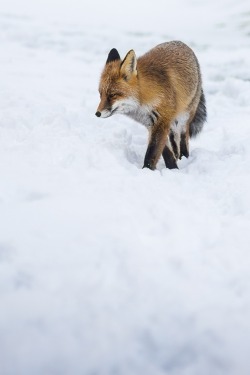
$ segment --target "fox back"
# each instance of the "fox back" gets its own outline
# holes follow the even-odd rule
[[[96,113],[98,117],[105,118],[117,113],[124,114],[145,125],[149,132],[149,142],[143,166],[154,170],[157,162],[162,154],[167,168],[177,168],[177,160],[183,156],[189,157],[189,137],[197,135],[201,130],[206,119],[206,113],[205,98],[203,93],[200,69],[198,61],[193,51],[185,43],[174,41],[158,45],[137,59],[134,51],[130,50],[122,61],[116,49],[112,49],[109,54],[100,80],[99,90],[101,100]]]

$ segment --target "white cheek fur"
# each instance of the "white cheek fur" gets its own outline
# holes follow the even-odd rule
[[[112,106],[112,111],[114,111],[114,109],[117,113],[121,113],[126,114],[136,109],[137,108],[139,103],[135,99],[131,98],[127,98],[125,99],[121,99],[116,101]]]

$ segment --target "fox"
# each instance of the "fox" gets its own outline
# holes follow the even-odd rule
[[[116,48],[110,50],[103,70],[101,74],[99,85],[100,102],[95,114],[99,118],[107,118],[115,114],[123,114],[144,125],[148,131],[148,143],[144,160],[143,168],[155,169],[160,158],[162,155],[166,168],[171,169],[178,168],[177,161],[183,157],[189,158],[189,139],[200,133],[207,118],[206,102],[202,84],[201,70],[197,57],[191,48],[181,41],[171,41],[157,45],[142,56],[137,58],[133,49],[128,52],[123,60],[121,58]]]

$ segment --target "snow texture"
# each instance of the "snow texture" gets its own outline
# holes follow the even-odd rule
[[[250,40],[250,1],[220,0],[125,1],[36,0],[9,0],[0,4],[0,301],[0,375],[250,375],[250,370]],[[110,49],[116,47],[123,57],[132,47],[138,56],[161,42],[181,39],[193,48],[200,61],[208,110],[208,121],[199,137],[191,142],[191,156],[179,162],[179,170],[166,170],[161,159],[155,172],[142,168],[147,143],[147,132],[141,125],[121,115],[101,120],[94,116],[99,101],[98,88],[100,74]]]

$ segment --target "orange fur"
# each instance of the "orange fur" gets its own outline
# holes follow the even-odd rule
[[[176,159],[183,155],[188,156],[189,127],[193,124],[198,124],[200,128],[193,133],[197,134],[206,118],[205,100],[202,90],[201,76],[198,61],[193,51],[183,43],[178,41],[160,44],[137,59],[133,50],[129,51],[123,61],[115,49],[111,50],[101,76],[99,88],[101,100],[96,113],[97,117],[108,117],[116,112],[125,114],[146,126],[149,130],[150,135],[148,148],[143,166],[154,169],[162,153],[168,168],[177,168]],[[179,143],[182,135],[182,142],[187,143],[182,151],[183,143]],[[171,143],[169,138],[171,133]]]

